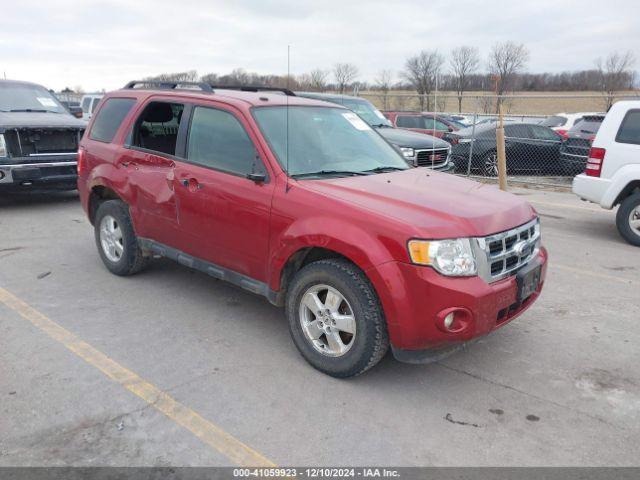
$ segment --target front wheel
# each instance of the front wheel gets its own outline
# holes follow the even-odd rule
[[[640,193],[636,193],[626,198],[621,204],[616,215],[616,225],[622,237],[631,244],[636,246],[640,246]]]
[[[294,343],[302,355],[313,367],[331,376],[342,378],[359,375],[375,365],[384,357],[389,345],[386,323],[382,309],[374,289],[362,271],[350,262],[342,259],[328,259],[311,263],[300,270],[293,279],[287,294],[286,311],[291,335]]]

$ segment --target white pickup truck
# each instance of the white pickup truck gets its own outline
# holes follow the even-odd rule
[[[621,101],[614,104],[607,114],[592,144],[584,173],[575,177],[573,183],[573,192],[582,199],[597,203],[605,209],[611,209],[620,204],[615,221],[620,233],[629,243],[640,247],[640,101]]]

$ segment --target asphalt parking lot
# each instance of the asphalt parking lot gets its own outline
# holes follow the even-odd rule
[[[290,340],[283,313],[261,298],[165,260],[157,261],[145,273],[125,279],[109,274],[98,257],[91,228],[75,196],[67,194],[0,200],[0,466],[108,465],[230,465],[262,461],[282,465],[431,465],[444,466],[595,465],[637,466],[640,441],[640,337],[639,328],[640,250],[625,243],[615,230],[615,214],[579,201],[569,193],[516,189],[536,206],[542,218],[543,240],[551,255],[546,287],[541,298],[525,315],[464,351],[435,364],[418,366],[398,363],[389,355],[372,371],[351,380],[336,380],[313,370],[300,356]]]

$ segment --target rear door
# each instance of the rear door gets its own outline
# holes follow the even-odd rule
[[[534,157],[533,165],[539,172],[554,175],[562,175],[562,170],[559,161],[559,153],[562,136],[551,129],[550,128],[536,125],[530,125],[535,142],[536,154]]]
[[[535,156],[537,155],[535,143],[528,125],[524,124],[508,124],[504,126],[505,132],[505,146],[507,165],[510,171],[534,171],[536,162]]]
[[[181,250],[191,255],[260,281],[265,282],[268,262],[268,245],[271,202],[274,186],[261,159],[261,152],[256,148],[257,138],[241,114],[223,105],[193,107],[185,149],[185,160],[176,162],[175,180],[178,203],[178,215],[182,238]],[[265,181],[254,181],[247,178],[249,173],[260,173],[265,175]]]
[[[125,171],[132,197],[131,210],[138,236],[149,238],[170,246],[177,247],[180,235],[177,218],[177,203],[175,191],[174,171],[180,148],[180,143],[184,144],[187,126],[182,124],[182,120],[186,104],[152,97],[144,106],[134,124],[127,140],[124,152],[116,162],[116,167]]]

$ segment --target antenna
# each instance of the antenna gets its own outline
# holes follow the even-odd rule
[[[287,94],[286,101],[286,156],[285,165],[286,181],[285,192],[288,192],[290,187],[289,186],[289,97]],[[287,88],[289,91],[290,83],[290,45],[287,45],[287,78],[286,82]]]

